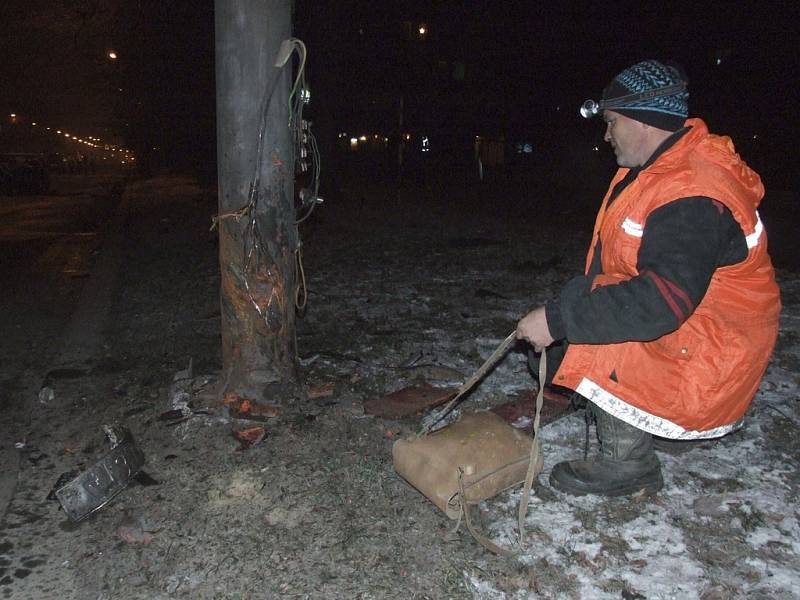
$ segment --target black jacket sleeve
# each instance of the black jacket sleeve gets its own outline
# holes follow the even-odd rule
[[[706,197],[693,197],[676,200],[652,212],[647,219],[637,260],[639,275],[627,281],[590,290],[595,271],[600,268],[598,246],[589,275],[573,278],[563,288],[557,301],[547,304],[546,315],[551,334],[556,339],[566,338],[571,343],[609,343],[653,340],[674,330],[689,317],[704,296],[716,267],[741,261],[747,256],[747,250],[744,235],[729,210],[720,203]]]

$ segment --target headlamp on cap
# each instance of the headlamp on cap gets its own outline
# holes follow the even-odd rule
[[[579,110],[581,116],[587,119],[591,118],[603,110],[628,107],[641,101],[651,99],[656,97],[672,95],[686,91],[687,85],[684,81],[680,83],[641,92],[602,100],[598,102],[590,99],[585,101]]]

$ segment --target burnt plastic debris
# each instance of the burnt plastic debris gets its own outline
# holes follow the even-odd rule
[[[56,494],[57,490],[61,488],[67,483],[76,477],[80,473],[80,469],[74,469],[61,474],[57,480],[53,487],[48,494],[46,498],[49,501],[56,501],[57,499]]]
[[[57,489],[55,495],[67,515],[75,522],[80,521],[105,505],[127,487],[129,483],[140,471],[145,462],[144,455],[136,446],[131,435],[126,429],[106,427],[106,433],[112,446],[110,451],[93,465]]]

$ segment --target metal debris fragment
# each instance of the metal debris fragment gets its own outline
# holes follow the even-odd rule
[[[113,448],[96,463],[57,489],[55,495],[67,515],[75,522],[81,521],[95,511],[101,508],[127,487],[130,481],[141,469],[145,461],[144,456],[136,446],[129,432],[121,428],[106,427],[106,431]]]

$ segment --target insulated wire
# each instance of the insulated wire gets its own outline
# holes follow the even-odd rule
[[[277,69],[268,85],[262,105],[262,116],[259,128],[256,163],[248,194],[247,214],[250,218],[244,233],[243,254],[244,272],[243,280],[251,302],[260,316],[265,320],[266,316],[252,294],[247,276],[253,258],[257,263],[263,252],[263,242],[255,211],[259,198],[260,170],[265,142],[266,122],[269,105],[276,87],[276,81],[281,69]],[[293,46],[298,52],[300,63],[288,100],[290,113],[289,126],[293,130],[296,146],[303,142],[302,115],[304,102],[303,94],[307,87],[305,76],[305,67],[307,55],[307,48],[301,40],[292,37]],[[313,189],[311,206],[301,218],[295,221],[295,226],[306,220],[314,210],[319,189],[320,157],[317,142],[309,127],[306,132],[311,150],[311,166],[313,177]],[[299,229],[296,233],[298,243],[295,253],[296,284],[295,291],[295,307],[302,310],[307,302],[307,284],[303,265]]]
[[[307,49],[304,43],[299,38],[291,38],[291,41],[298,50],[298,54],[300,55],[300,64],[298,68],[298,72],[294,82],[293,87],[289,96],[289,106],[291,111],[292,105],[292,100],[298,89],[298,83],[302,80],[304,84],[301,89],[305,88],[304,68],[305,66],[307,54]]]
[[[249,186],[247,212],[249,218],[248,223],[243,233],[243,268],[242,279],[249,298],[261,318],[266,319],[265,315],[253,296],[249,283],[247,274],[254,254],[257,262],[262,251],[262,242],[256,216],[256,207],[259,197],[260,169],[263,153],[268,108],[275,90],[278,77],[282,70],[277,67],[265,91],[264,98],[262,102],[261,117],[258,134],[257,153],[255,164],[254,173]]]
[[[308,295],[306,278],[303,263],[299,229],[298,225],[307,219],[316,207],[319,187],[319,173],[320,157],[316,140],[310,130],[310,123],[305,130],[311,151],[311,171],[314,183],[310,206],[305,214],[300,218],[295,220],[296,236],[298,243],[295,253],[295,308],[302,311],[306,307]],[[303,140],[303,107],[305,103],[304,93],[307,89],[305,74],[305,67],[307,55],[307,48],[301,40],[293,37],[292,41],[300,57],[300,62],[293,86],[289,96],[290,121],[289,125],[294,133],[296,147],[301,147]]]

